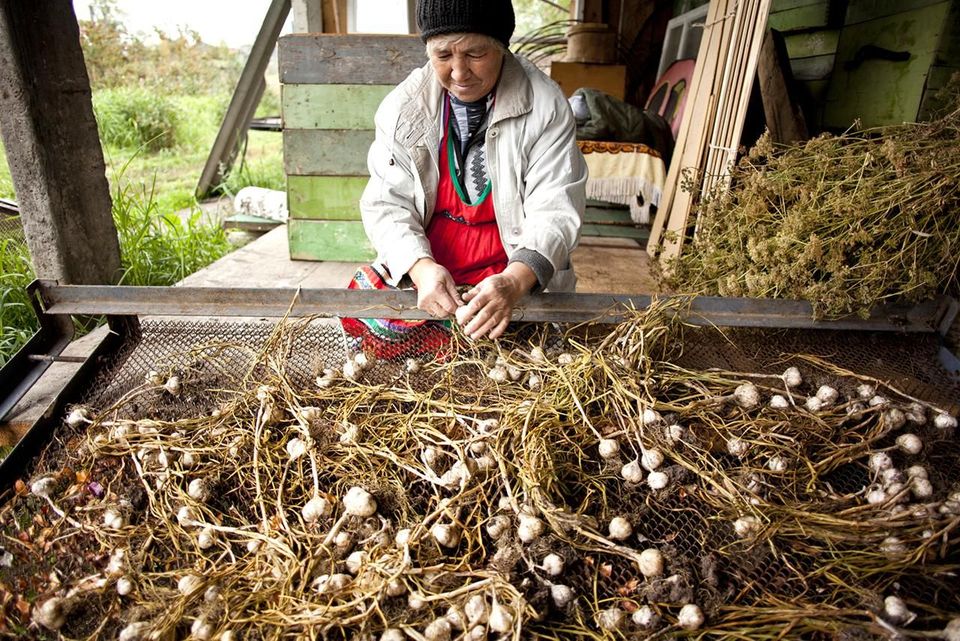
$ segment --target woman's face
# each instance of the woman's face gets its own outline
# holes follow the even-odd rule
[[[481,99],[492,91],[498,80],[504,55],[501,49],[487,38],[476,34],[467,34],[459,38],[450,39],[442,36],[428,43],[429,58],[442,86],[455,97],[464,102],[473,102]]]

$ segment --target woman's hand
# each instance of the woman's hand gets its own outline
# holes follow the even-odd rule
[[[456,310],[456,319],[470,339],[477,339],[488,335],[492,340],[500,337],[506,329],[511,318],[513,307],[537,282],[536,275],[526,264],[515,262],[509,264],[503,272],[486,278],[465,294],[463,298],[468,304]]]
[[[455,282],[447,269],[437,263],[431,258],[420,258],[407,273],[416,287],[418,296],[418,308],[438,318],[445,318],[454,314],[463,303],[456,289]]]

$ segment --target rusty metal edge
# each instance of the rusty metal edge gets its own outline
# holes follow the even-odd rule
[[[416,294],[412,291],[363,291],[338,289],[140,287],[60,285],[50,281],[39,281],[37,285],[45,303],[46,313],[55,315],[102,314],[129,316],[188,316],[276,318],[285,316],[376,317],[413,320],[432,318],[416,308]],[[855,317],[829,320],[814,320],[812,306],[804,301],[735,298],[662,296],[655,300],[683,299],[689,307],[683,318],[692,324],[705,326],[915,332],[936,332],[947,306],[943,298],[916,305],[885,305],[877,308],[866,318]],[[605,294],[548,294],[528,295],[514,310],[514,320],[541,322],[619,322],[633,309],[646,309],[655,297]]]

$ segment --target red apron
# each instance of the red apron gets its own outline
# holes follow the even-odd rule
[[[498,229],[489,179],[476,204],[469,204],[455,176],[454,138],[451,134],[449,97],[445,100],[444,135],[441,145],[439,163],[439,183],[434,214],[426,231],[434,259],[448,270],[458,285],[475,285],[488,276],[502,272],[507,264],[507,257]]]

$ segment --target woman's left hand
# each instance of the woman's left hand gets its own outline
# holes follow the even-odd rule
[[[492,339],[500,337],[506,329],[511,318],[513,307],[537,282],[536,275],[526,264],[515,262],[509,264],[503,272],[486,278],[463,295],[463,299],[467,304],[457,309],[456,318],[469,338],[476,339],[487,336]]]

